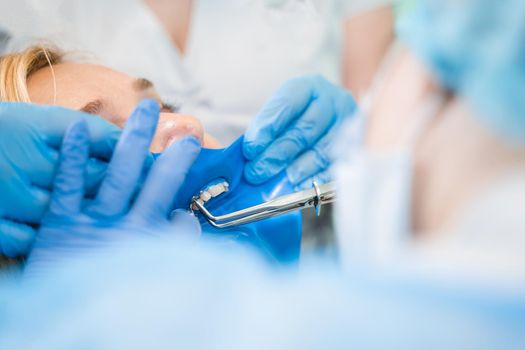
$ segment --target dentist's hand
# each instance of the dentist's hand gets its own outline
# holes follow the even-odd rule
[[[84,116],[91,135],[90,157],[87,162],[85,175],[87,191],[92,192],[98,186],[107,166],[107,162],[118,139],[120,131],[117,127],[96,116],[88,116],[83,113],[56,107],[48,107],[18,103],[0,103],[0,253],[10,257],[16,257],[27,253],[33,241],[36,231],[35,227],[39,224],[49,204],[50,192],[57,164],[60,144],[67,127],[76,120]]]
[[[320,76],[307,76],[287,81],[269,100],[246,131],[243,146],[244,155],[250,160],[245,169],[245,176],[248,181],[255,184],[262,183],[285,169],[291,183],[298,188],[311,187],[312,180],[316,180],[322,183],[330,180],[329,169],[331,162],[330,156],[334,137],[341,122],[352,114],[356,107],[355,99],[343,89],[332,84]]]
[[[44,218],[28,260],[27,269],[34,270],[45,269],[46,265],[56,260],[79,252],[83,250],[106,245],[111,242],[151,235],[173,234],[200,235],[200,226],[197,219],[189,213],[180,211],[170,216],[174,199],[186,176],[187,172],[200,151],[200,145],[196,139],[188,137],[173,145],[158,158],[149,171],[145,181],[142,185],[142,176],[151,141],[155,132],[160,110],[157,101],[147,100],[142,102],[129,119],[118,143],[96,198],[91,202],[86,202],[83,176],[88,160],[90,137],[85,121],[79,121],[72,125],[65,136],[61,150],[59,167],[55,181],[49,211]],[[142,186],[136,196],[138,186]]]

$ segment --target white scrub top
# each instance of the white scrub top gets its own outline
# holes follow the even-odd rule
[[[339,83],[341,75],[341,64],[342,19],[338,15],[338,1],[331,0],[315,1],[226,0],[222,1],[202,0],[196,2],[185,62],[199,91],[199,96],[207,101],[212,116],[203,111],[202,105],[197,106],[196,114],[204,119],[205,124],[224,142],[230,141],[240,135],[265,101],[286,79],[300,75],[318,73],[323,75],[334,82]]]
[[[208,131],[226,145],[242,134],[250,121],[275,89],[287,79],[304,74],[321,74],[337,84],[341,80],[342,19],[363,5],[361,0],[194,0],[185,55],[181,55],[158,19],[142,0],[91,0],[42,0],[38,2],[25,0],[37,10],[38,20],[27,21],[37,37],[48,36],[63,48],[92,52],[102,63],[135,76],[145,77],[153,81],[163,99],[183,105],[180,112],[193,114],[202,120]]]

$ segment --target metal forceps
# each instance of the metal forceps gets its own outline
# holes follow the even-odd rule
[[[335,182],[319,185],[314,180],[312,188],[279,197],[264,203],[263,203],[224,215],[216,216],[209,212],[201,202],[197,201],[197,197],[193,197],[191,206],[192,210],[197,209],[204,218],[214,227],[219,229],[243,225],[268,218],[285,214],[297,210],[302,210],[306,208],[314,207],[317,215],[319,216],[321,211],[321,206],[335,201],[336,197]]]

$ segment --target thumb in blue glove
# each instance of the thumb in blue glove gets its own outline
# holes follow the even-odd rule
[[[187,212],[180,212],[170,215],[174,199],[190,167],[200,151],[200,146],[196,138],[188,137],[173,145],[157,159],[149,171],[143,186],[137,193],[151,141],[155,132],[160,110],[157,101],[147,100],[140,104],[129,119],[117,145],[106,174],[95,200],[88,203],[84,198],[85,192],[83,175],[88,162],[90,136],[85,121],[76,122],[70,127],[63,141],[58,172],[55,181],[49,211],[44,218],[26,267],[30,271],[45,269],[46,265],[85,249],[106,245],[110,242],[145,236],[169,233],[200,234],[200,226],[197,219]]]
[[[338,126],[355,111],[356,105],[354,98],[346,91],[332,84],[320,76],[308,76],[289,80],[275,93],[265,105],[248,128],[244,137],[243,152],[248,161],[245,170],[245,178],[251,183],[256,184],[263,183],[285,169],[290,181],[296,188],[310,186],[313,179],[323,183],[330,180],[331,151],[334,139],[337,133]]]
[[[60,144],[67,127],[80,117],[85,117],[91,135],[90,150],[90,157],[86,165],[85,178],[88,192],[93,193],[98,186],[105,171],[107,163],[120,134],[120,129],[98,117],[58,107],[49,107],[18,103],[0,103],[0,254],[14,257],[26,254],[30,247],[36,234],[36,227],[40,222],[49,204],[50,192],[58,161]]]

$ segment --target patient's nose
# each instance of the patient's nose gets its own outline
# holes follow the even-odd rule
[[[202,144],[204,136],[203,127],[199,120],[192,116],[172,113],[161,113],[155,136],[154,137],[150,150],[154,153],[161,153],[172,144],[185,137],[191,135],[197,138]]]

